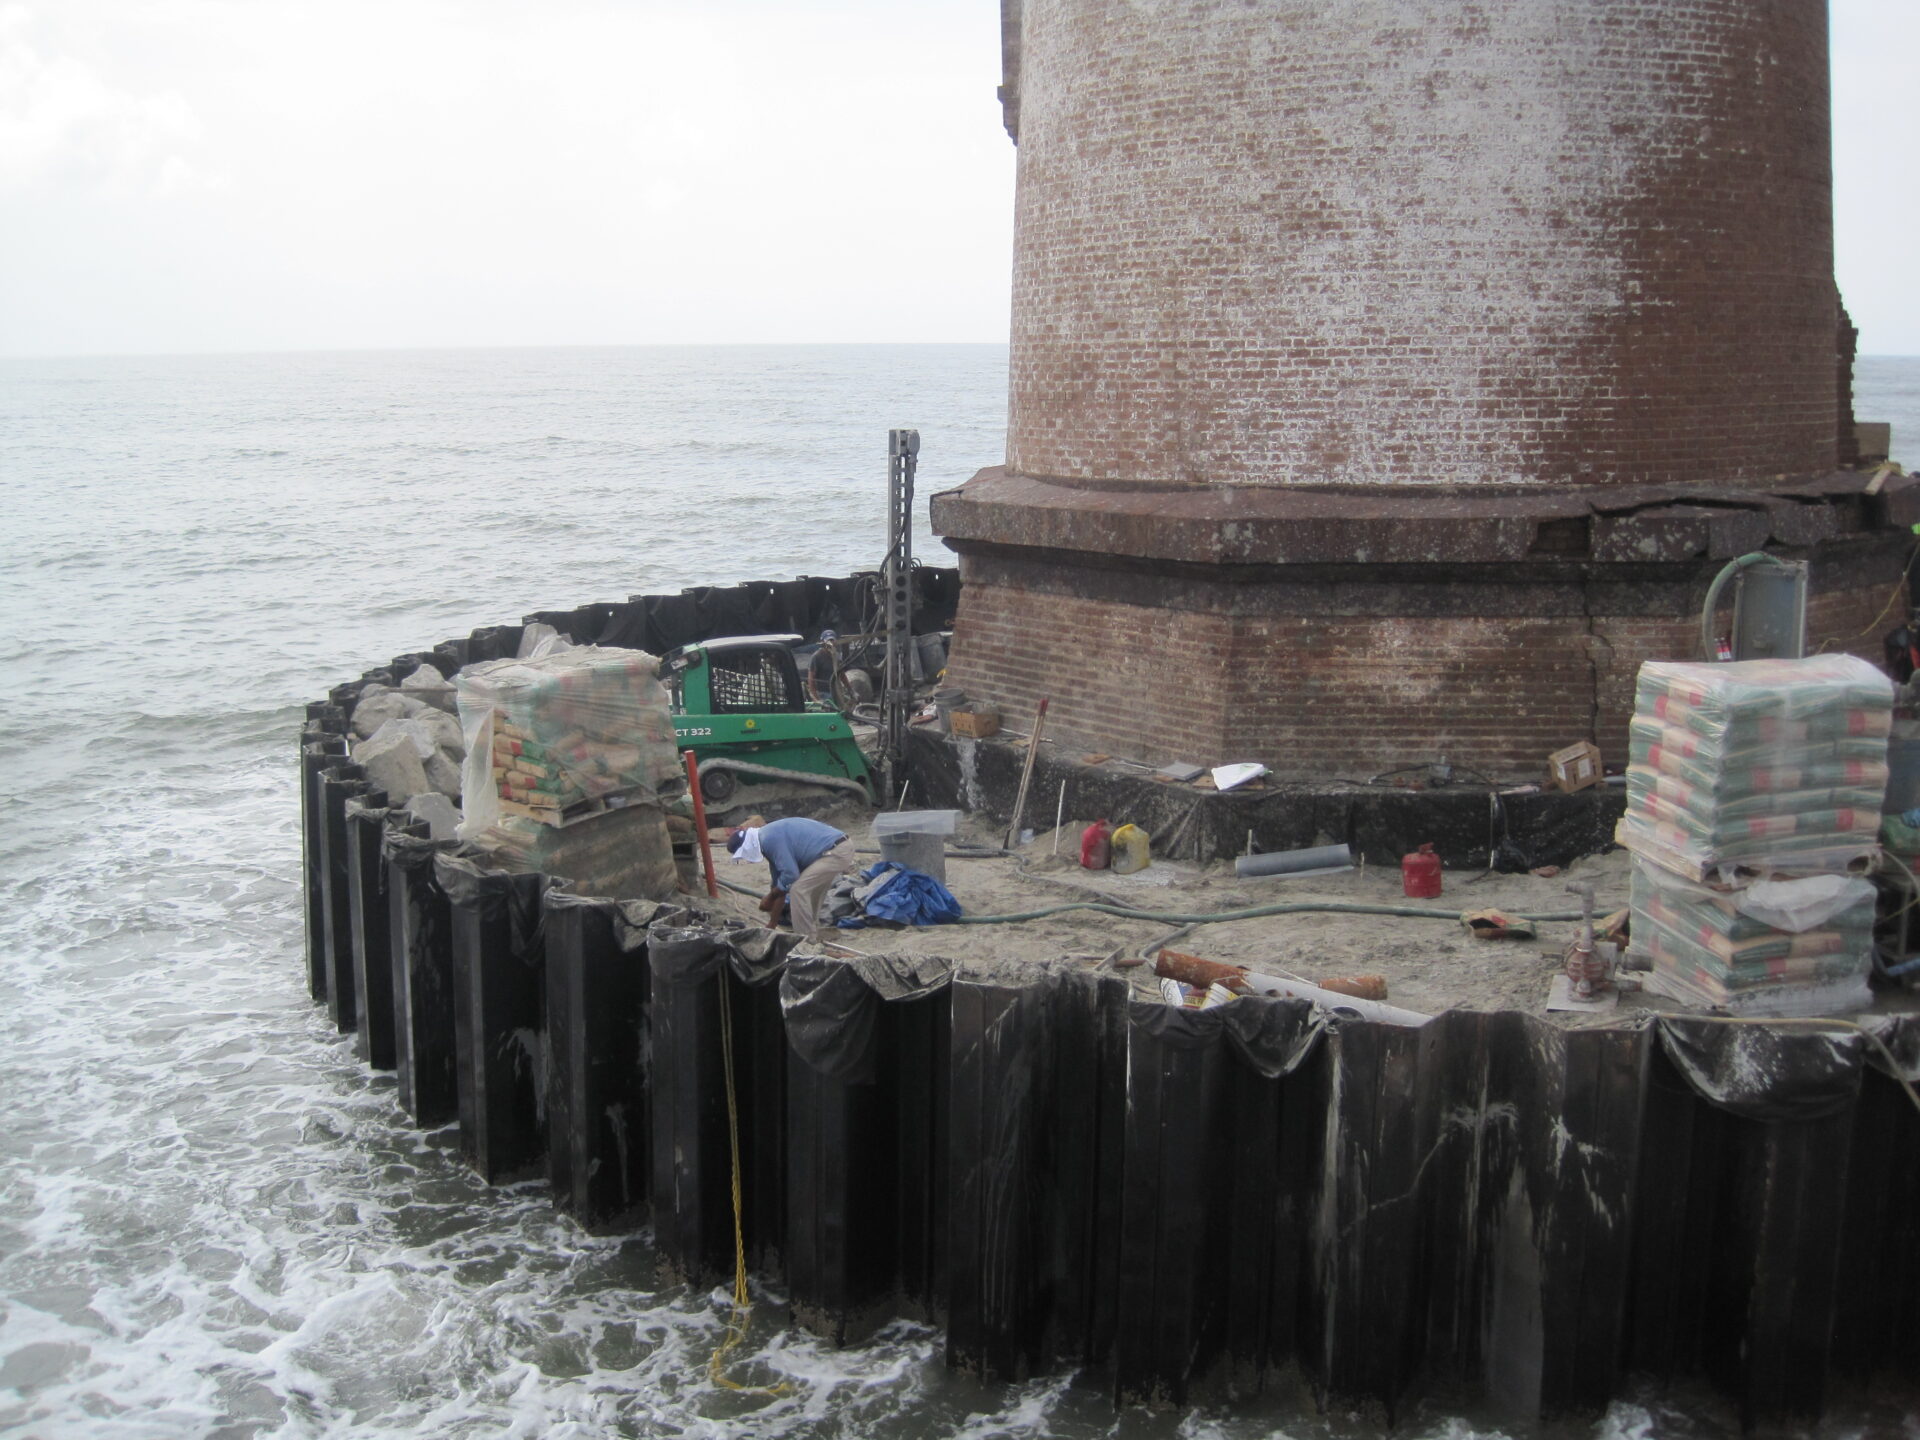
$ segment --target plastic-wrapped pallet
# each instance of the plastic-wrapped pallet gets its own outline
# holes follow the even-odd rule
[[[1689,878],[1731,881],[1738,876],[1841,871],[1873,856],[1887,778],[1886,745],[1892,717],[1893,682],[1865,661],[1843,654],[1802,659],[1709,664],[1648,662],[1640,671],[1630,737],[1627,810],[1616,832],[1620,844]]]
[[[663,900],[672,898],[680,889],[669,831],[657,804],[633,804],[590,815],[560,827],[507,815],[471,842],[471,851],[491,865],[512,872],[536,872],[569,880],[572,893],[605,898]]]
[[[1864,1008],[1868,1004],[1876,889],[1865,878],[1837,874],[1758,882],[1734,890],[1691,882],[1637,855],[1633,858],[1631,955],[1650,967],[1647,989],[1685,1003],[1754,1015],[1821,1014]]]
[[[666,692],[657,679],[657,659],[639,650],[580,647],[529,659],[506,659],[467,667],[458,678],[458,705],[467,753],[463,777],[463,839],[474,840],[509,819],[563,828],[619,808],[644,805],[657,812],[658,802],[677,797],[686,788]]]

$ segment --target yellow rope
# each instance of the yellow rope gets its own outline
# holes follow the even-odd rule
[[[776,1396],[792,1393],[795,1387],[786,1381],[770,1386],[747,1385],[734,1381],[725,1374],[727,1358],[745,1340],[752,1313],[744,1244],[742,1175],[738,1129],[738,1108],[735,1088],[729,980],[724,970],[719,976],[721,1035],[731,1155],[731,1184],[735,1258],[732,1310],[725,1337],[710,1357],[709,1376],[714,1383],[727,1390],[741,1393]]]

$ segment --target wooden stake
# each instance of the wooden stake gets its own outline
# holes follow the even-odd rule
[[[1063,779],[1060,786],[1059,797],[1056,810],[1056,825],[1053,839],[1052,852],[1054,856],[1058,855],[1060,832],[1064,817],[1064,804],[1067,782]]]
[[[1026,759],[1004,848],[1011,850],[1017,848],[1020,827],[1032,775],[1044,727],[1044,723],[1050,701],[1047,696],[1040,700],[1032,734],[1029,741]]]

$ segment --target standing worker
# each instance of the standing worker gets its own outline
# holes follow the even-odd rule
[[[845,833],[818,821],[793,816],[768,823],[754,817],[729,835],[727,845],[732,858],[739,863],[767,862],[773,887],[759,905],[776,924],[783,899],[789,907],[791,928],[804,937],[817,938],[819,931],[818,913],[822,901],[835,880],[855,867],[855,849]]]

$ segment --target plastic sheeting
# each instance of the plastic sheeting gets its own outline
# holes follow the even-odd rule
[[[810,955],[791,960],[781,978],[780,997],[790,1043],[797,1057],[820,1073],[850,1084],[871,1084],[875,1076],[877,1015],[879,1004],[926,997],[950,985],[955,972],[952,962],[937,957],[880,955],[845,961]]]
[[[648,924],[646,944],[652,971],[661,983],[671,985],[697,985],[719,973],[723,967],[747,985],[758,986],[777,978],[789,952],[801,941],[799,935],[736,922],[704,925],[683,911],[673,910]]]
[[[1208,1010],[1149,1002],[1134,1001],[1129,1014],[1133,1024],[1162,1045],[1178,1050],[1200,1049],[1217,1043],[1223,1037],[1242,1061],[1263,1078],[1273,1079],[1292,1074],[1312,1052],[1328,1022],[1324,1012],[1305,1000],[1244,997]]]
[[[508,816],[554,827],[604,811],[608,804],[650,803],[682,794],[685,784],[666,691],[658,681],[656,657],[643,651],[586,647],[529,659],[499,660],[470,666],[458,676],[458,703],[467,756],[462,776],[463,839],[476,840]]]
[[[1842,870],[1875,849],[1887,776],[1886,752],[1893,702],[1893,683],[1874,666],[1853,656],[1838,654],[1796,659],[1710,664],[1647,661],[1640,669],[1630,730],[1629,805],[1618,832],[1620,842],[1676,871],[1698,878],[1791,870],[1804,873]]]
[[[1434,790],[1404,790],[1386,786],[1277,784],[1263,791],[1204,791],[1155,781],[1147,771],[1092,765],[1042,751],[1031,787],[1034,794],[1053,796],[1065,781],[1068,818],[1121,817],[1149,832],[1154,855],[1179,860],[1229,859],[1244,854],[1250,831],[1258,851],[1300,850],[1332,836],[1375,865],[1392,865],[1421,843],[1433,843],[1447,866],[1520,872],[1538,865],[1559,864],[1608,849],[1626,801],[1619,787],[1599,786],[1571,794],[1555,792],[1491,796],[1485,788],[1455,786]],[[909,733],[909,771],[917,804],[982,811],[1007,819],[1019,784],[1025,752],[1003,743],[952,738],[917,729]]]
[[[1741,1118],[1765,1121],[1810,1121],[1836,1115],[1848,1109],[1858,1096],[1866,1041],[1851,1030],[1803,1029],[1685,1017],[1663,1017],[1655,1023],[1664,1052],[1702,1099]]]

